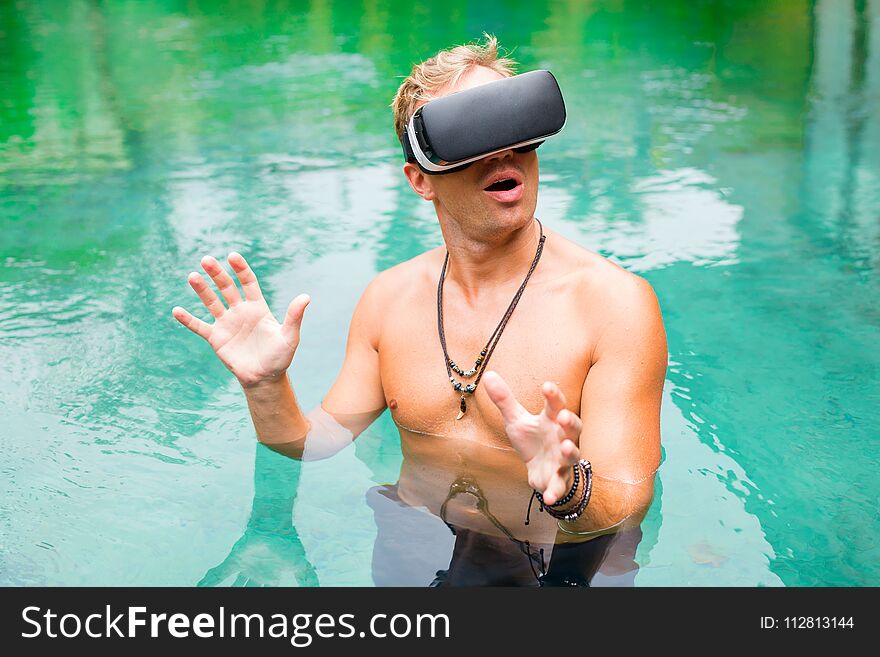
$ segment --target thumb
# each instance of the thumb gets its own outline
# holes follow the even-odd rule
[[[301,324],[306,306],[310,303],[310,298],[308,294],[300,294],[289,304],[285,318],[281,330],[285,340],[291,343],[296,344],[299,340]]]

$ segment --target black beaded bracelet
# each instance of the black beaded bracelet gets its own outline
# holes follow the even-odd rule
[[[543,495],[536,490],[532,490],[524,524],[529,526],[529,520],[532,503],[536,497],[539,501],[539,511],[545,511],[551,516],[559,520],[571,521],[577,519],[582,514],[590,500],[592,485],[592,471],[590,462],[586,459],[581,459],[574,467],[574,482],[572,488],[565,497],[552,505],[546,505],[543,501]],[[581,476],[582,471],[585,482],[583,491],[575,509],[567,513],[560,512],[557,508],[568,503],[577,490]]]
[[[549,507],[556,508],[563,506],[569,502],[573,497],[578,488],[579,482],[579,470],[580,472],[579,464],[572,465],[573,471],[573,483],[571,488],[565,496],[556,502],[550,505],[544,504],[542,493],[535,491],[535,495],[543,507],[545,508]]]
[[[552,508],[541,503],[539,507],[540,511],[546,511],[551,516],[557,519],[565,519],[566,516],[569,515],[570,511],[561,511],[557,508]],[[586,482],[580,497],[575,506],[576,509],[583,500],[583,494],[586,489]],[[581,465],[579,462],[575,467],[579,470],[581,469]]]
[[[582,494],[575,508],[568,512],[564,513],[541,503],[541,510],[545,511],[554,518],[570,522],[580,517],[584,511],[589,501],[591,495],[592,481],[592,473],[590,461],[582,458],[577,465],[577,468],[583,471],[583,475],[585,482]]]
[[[584,471],[585,481],[585,489],[577,508],[564,517],[563,520],[570,522],[575,520],[582,515],[588,504],[591,496],[592,480],[592,470],[589,461],[582,460],[581,467]]]

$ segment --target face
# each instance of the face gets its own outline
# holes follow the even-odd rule
[[[414,164],[406,162],[404,169],[411,186],[422,198],[433,202],[439,217],[483,235],[502,234],[526,224],[532,220],[537,201],[538,161],[536,152],[519,153],[510,149],[476,161],[462,171],[440,175],[427,175]],[[442,91],[441,95],[461,91],[503,78],[499,73],[485,67],[478,66],[473,68],[461,77],[456,85]]]

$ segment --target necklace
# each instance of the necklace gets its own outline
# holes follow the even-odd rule
[[[475,361],[474,367],[468,371],[464,371],[450,359],[447,350],[443,322],[443,286],[447,269],[449,256],[448,249],[445,258],[438,285],[438,331],[445,360],[445,364],[453,389],[461,394],[457,420],[462,418],[467,410],[466,395],[474,393],[495,347],[521,296],[532,273],[537,265],[543,250],[545,238],[541,221],[535,218],[539,225],[540,233],[539,241],[535,256],[530,268],[504,315]],[[457,381],[452,374],[453,371],[462,377],[467,378],[477,374],[475,381],[469,384]]]

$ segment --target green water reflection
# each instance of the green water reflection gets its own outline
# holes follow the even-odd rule
[[[303,405],[316,405],[339,371],[351,309],[373,274],[441,243],[435,217],[405,185],[388,103],[413,62],[451,44],[493,31],[524,65],[553,69],[566,95],[570,118],[562,136],[542,146],[539,215],[547,226],[647,277],[660,297],[669,337],[670,363],[663,408],[664,462],[639,551],[637,584],[862,585],[880,583],[880,488],[877,477],[880,221],[880,6],[878,0],[797,2],[462,2],[149,2],[8,2],[0,5],[0,407],[3,416],[0,584],[371,584],[370,562],[376,529],[363,494],[371,485],[396,481],[401,456],[388,414],[350,449],[327,462],[294,464],[256,447],[243,397],[223,365],[169,317],[172,305],[195,306],[184,279],[202,254],[246,253],[277,310],[302,290],[314,297],[292,374]]]

